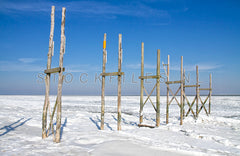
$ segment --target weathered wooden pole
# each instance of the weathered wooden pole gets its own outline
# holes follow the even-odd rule
[[[156,84],[157,82],[156,91],[156,126],[159,127],[160,123],[160,49],[158,49],[157,52],[157,69],[156,73],[158,77],[157,76],[156,82],[157,80]]]
[[[43,139],[47,137],[46,133],[47,119],[47,110],[49,106],[49,98],[50,82],[50,73],[48,73],[45,78],[46,88],[45,94],[45,98],[43,110],[42,119],[42,137]],[[51,15],[51,26],[50,30],[49,45],[48,58],[47,65],[47,69],[51,69],[51,63],[54,45],[53,39],[54,33],[54,26],[55,10],[55,6],[52,6]]]
[[[212,88],[212,74],[210,74],[209,77],[209,90],[210,88],[209,93],[209,113],[208,111],[209,115],[211,112],[211,102]]]
[[[196,67],[196,117],[198,117],[198,112],[199,114],[198,110],[199,106],[198,107],[199,101],[199,78],[198,65]]]
[[[169,114],[169,84],[167,83],[167,98],[166,113],[166,124],[168,124]],[[167,82],[170,82],[169,81],[170,72],[169,74],[170,65],[170,57],[168,54],[168,58],[167,71]]]
[[[121,76],[119,73],[118,78],[118,120],[117,129],[120,130],[121,130]],[[122,34],[119,34],[119,48],[118,52],[119,50],[118,61],[118,72],[121,73],[122,56]]]
[[[181,92],[180,99],[181,103],[179,104],[181,104],[180,107],[180,125],[184,124],[183,123],[183,56],[181,56]]]
[[[104,128],[104,120],[105,104],[105,75],[103,74],[102,77],[102,85],[101,100],[101,130],[105,129]],[[106,48],[106,33],[104,33],[103,48],[103,60],[102,73],[104,73],[105,73],[106,57],[107,57]]]
[[[144,84],[144,79],[139,80],[141,81],[140,92],[140,115],[139,113],[140,119],[140,125],[143,121],[143,98]],[[144,75],[144,44],[142,41],[141,46],[141,77],[145,76]]]
[[[59,73],[58,89],[57,102],[57,116],[56,121],[57,119],[56,128],[56,135],[55,142],[59,143],[60,142],[61,124],[61,115],[62,103],[61,96],[62,98],[62,93],[63,75],[63,56],[65,52],[65,40],[66,42],[65,33],[65,15],[66,9],[64,6],[62,9],[62,14],[61,31],[61,38],[60,53],[59,62],[59,66],[61,69]]]
[[[185,69],[183,69],[183,91],[186,96],[185,89],[185,83],[186,79],[185,74]],[[183,96],[183,119],[185,116],[185,96]]]

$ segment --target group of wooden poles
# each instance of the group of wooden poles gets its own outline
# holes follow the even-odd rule
[[[180,108],[180,125],[184,124],[183,123],[183,118],[188,116],[191,113],[196,120],[199,114],[203,109],[208,116],[210,114],[211,106],[212,84],[212,77],[210,73],[209,88],[200,88],[199,81],[199,77],[198,66],[196,66],[196,84],[190,85],[186,85],[185,71],[183,68],[183,56],[181,56],[180,80],[176,81],[170,81],[170,57],[168,54],[168,60],[167,64],[163,64],[163,66],[167,66],[167,74],[166,72],[167,80],[165,83],[167,87],[167,93],[166,116],[166,125],[169,121],[169,111],[170,105],[174,100]],[[141,76],[139,76],[140,82],[140,107],[139,122],[138,127],[148,127],[152,128],[160,126],[160,81],[161,77],[160,72],[160,49],[157,50],[157,60],[156,75],[150,76],[144,76],[144,44],[142,41],[141,48]],[[105,72],[106,60],[106,33],[104,34],[103,49],[103,58],[102,75],[101,73],[102,78],[101,111],[101,130],[105,129],[104,128],[105,101],[105,76],[118,76],[118,106],[117,110],[118,114],[117,125],[117,129],[121,131],[121,76],[125,73],[121,72],[122,54],[122,36],[123,35],[119,34],[118,67],[118,72],[107,73]],[[149,100],[153,107],[156,113],[156,126],[142,124],[143,122],[143,109],[148,100]],[[156,79],[156,82],[149,95],[144,85],[144,79]],[[193,101],[189,101],[185,91],[189,87],[196,88],[196,94]],[[200,90],[206,90],[209,92],[205,100],[203,101],[200,95]],[[156,104],[154,104],[150,97],[155,90],[156,92]],[[173,84],[178,84],[179,86],[175,94],[170,87]],[[176,98],[180,91],[180,101]],[[144,92],[146,93],[147,97],[144,102]],[[207,111],[206,104],[208,100],[208,109]],[[196,106],[196,110],[193,109],[194,103]],[[185,111],[186,104],[188,108],[186,112]]]
[[[62,11],[61,34],[60,56],[59,59],[59,67],[55,68],[51,68],[52,57],[54,53],[54,43],[53,39],[54,33],[54,28],[55,8],[56,7],[52,6],[51,17],[51,25],[49,43],[48,59],[47,64],[47,69],[43,72],[46,74],[45,81],[46,88],[45,95],[42,118],[42,137],[43,139],[49,136],[50,130],[52,130],[53,139],[56,143],[60,142],[61,126],[62,93],[62,88],[64,77],[63,72],[66,70],[63,66],[63,56],[65,52],[66,37],[65,36],[65,14],[66,10],[63,6]],[[209,88],[200,88],[199,81],[198,66],[196,66],[196,84],[192,85],[185,85],[185,72],[183,69],[183,57],[181,57],[181,76],[179,81],[169,81],[170,61],[170,57],[168,54],[168,63],[162,65],[167,66],[167,80],[165,83],[167,87],[167,93],[166,116],[166,123],[170,122],[169,121],[169,107],[171,103],[175,100],[178,105],[180,109],[180,124],[182,125],[184,117],[189,115],[191,111],[194,118],[197,118],[199,113],[203,110],[205,111],[207,115],[210,114],[211,103],[212,85],[212,78],[210,73]],[[141,75],[139,78],[141,83],[140,98],[140,102],[139,127],[149,127],[151,128],[160,126],[160,81],[161,77],[160,72],[160,49],[157,50],[157,68],[156,75],[152,76],[144,76],[144,43],[142,43],[141,54]],[[124,74],[121,69],[122,65],[122,36],[123,35],[119,34],[118,50],[118,71],[109,73],[106,72],[107,55],[106,46],[106,33],[104,34],[103,49],[103,57],[102,74],[101,72],[102,80],[101,103],[101,130],[105,129],[104,128],[105,100],[105,76],[118,76],[118,105],[117,110],[118,114],[117,123],[117,129],[121,131],[121,81]],[[156,126],[146,125],[142,124],[143,120],[143,109],[148,100],[150,101],[156,113]],[[59,73],[58,84],[58,89],[56,101],[52,111],[50,109],[50,102],[49,98],[50,86],[50,78],[52,73]],[[156,79],[156,83],[153,88],[149,95],[144,85],[144,79]],[[193,101],[189,102],[185,92],[186,88],[191,87],[196,87],[196,94]],[[200,90],[205,90],[209,91],[207,98],[203,101],[200,96]],[[153,103],[150,97],[156,88],[156,104]],[[172,84],[179,84],[179,87],[174,94],[170,86]],[[56,130],[54,130],[53,118],[56,111],[57,108],[56,126]],[[49,110],[49,117],[50,119],[49,126],[47,129],[47,116]],[[144,95],[144,90],[148,98],[143,101]],[[180,102],[176,97],[178,94],[180,90]],[[185,112],[185,107],[186,103],[188,106],[188,111]],[[209,100],[209,106],[207,111],[206,104]],[[196,103],[196,110],[194,113],[193,107]]]

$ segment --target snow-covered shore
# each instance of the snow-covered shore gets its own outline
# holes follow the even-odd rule
[[[0,155],[97,155],[178,155],[240,155],[240,96],[212,96],[212,112],[210,116],[206,116],[203,110],[200,114],[198,120],[195,121],[191,116],[184,119],[183,125],[179,126],[179,109],[177,105],[173,103],[170,107],[170,116],[168,125],[165,124],[165,117],[166,97],[161,95],[161,123],[160,127],[152,129],[146,128],[140,128],[137,126],[139,119],[139,96],[122,96],[122,131],[117,131],[117,122],[116,118],[117,102],[117,97],[111,96],[106,97],[105,130],[99,130],[100,122],[101,99],[100,96],[63,96],[62,134],[61,143],[57,144],[53,142],[51,136],[44,140],[41,139],[41,125],[42,111],[44,96],[0,96]],[[147,103],[144,109],[144,124],[155,125],[155,115],[151,104]],[[56,97],[51,97],[51,104],[53,104]]]

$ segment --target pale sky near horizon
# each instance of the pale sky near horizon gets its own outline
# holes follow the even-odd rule
[[[212,73],[213,81],[213,95],[240,95],[240,23],[240,1],[234,0],[225,1],[221,0],[152,0],[104,0],[100,1],[94,0],[85,1],[69,0],[58,1],[36,0],[0,0],[0,94],[44,94],[45,88],[43,81],[43,72],[46,67],[50,28],[50,20],[51,6],[55,5],[56,9],[55,16],[55,29],[54,36],[55,46],[52,67],[58,67],[60,40],[61,8],[66,6],[66,52],[64,56],[64,63],[66,78],[63,88],[63,95],[101,95],[101,86],[99,78],[102,64],[102,50],[103,34],[107,32],[107,47],[108,57],[106,71],[111,72],[117,71],[118,39],[118,33],[122,34],[123,61],[122,70],[125,74],[122,90],[122,95],[140,95],[140,82],[138,78],[140,74],[141,52],[141,42],[145,42],[145,74],[155,75],[157,49],[161,49],[161,62],[167,63],[167,55],[170,55],[170,80],[180,80],[180,56],[184,57],[184,67],[189,78],[189,84],[195,84],[195,67],[199,66],[201,86],[205,88],[208,86],[209,74]],[[115,95],[117,91],[117,83],[116,78],[107,78],[106,95]],[[55,95],[57,82],[52,75],[51,84],[51,93]],[[161,94],[166,94],[166,85],[161,83]],[[154,81],[149,81],[146,86],[150,90],[154,85]],[[188,90],[188,94],[195,94],[195,90]],[[161,63],[161,74],[165,73]]]

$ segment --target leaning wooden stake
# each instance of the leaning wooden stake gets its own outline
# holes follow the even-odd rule
[[[160,123],[160,51],[158,48],[157,53],[157,71],[156,71],[158,78],[156,80],[157,87],[156,88],[156,126],[159,127]]]
[[[180,107],[180,125],[184,124],[183,123],[183,56],[181,56],[181,92],[180,99],[181,103],[179,104],[181,104]]]
[[[209,93],[209,113],[208,111],[209,115],[211,112],[211,102],[212,88],[212,74],[210,74],[209,77],[209,90],[210,88]]]
[[[117,129],[120,130],[121,130],[121,75],[118,75],[118,124]],[[121,73],[122,56],[122,34],[119,34],[119,48],[118,63],[118,72]]]
[[[143,97],[144,83],[144,79],[139,80],[141,81],[140,92],[140,112],[139,117],[140,115],[140,119],[139,123],[141,124],[143,121],[143,104],[144,106],[143,101]],[[145,76],[144,75],[144,44],[142,41],[141,48],[141,77]]]
[[[166,112],[166,124],[168,124],[169,114],[169,103],[170,105],[169,100],[169,84],[167,84],[167,103],[166,107],[167,105]],[[168,58],[167,71],[167,82],[169,82],[169,77],[170,73],[169,75],[170,61],[170,57],[168,54]]]
[[[66,8],[63,7],[62,10],[62,14],[61,31],[61,38],[60,53],[59,62],[59,66],[61,69],[61,71],[59,73],[58,92],[57,99],[57,116],[56,131],[56,135],[55,142],[60,142],[61,125],[61,114],[62,104],[61,100],[62,94],[62,90],[63,74],[63,56],[65,52],[65,40],[66,42],[65,33],[65,16]]]
[[[42,121],[42,137],[43,139],[47,137],[46,133],[47,119],[47,110],[49,106],[50,108],[49,103],[49,98],[50,82],[50,74],[51,73],[47,74],[45,79],[46,85],[45,98],[43,110]],[[52,6],[51,15],[51,26],[50,30],[49,45],[48,58],[47,65],[47,69],[51,69],[51,61],[53,52],[53,48],[54,42],[53,43],[54,29],[54,24],[55,10],[55,6]]]
[[[196,98],[196,117],[198,117],[198,112],[199,114],[198,110],[199,106],[198,107],[199,101],[199,78],[198,65],[196,67],[196,95],[197,93]]]
[[[104,128],[104,120],[105,104],[105,75],[102,75],[102,85],[101,100],[101,130],[105,129]],[[104,34],[103,49],[103,60],[102,73],[105,73],[106,59],[106,54],[107,56],[106,51],[106,33]]]

